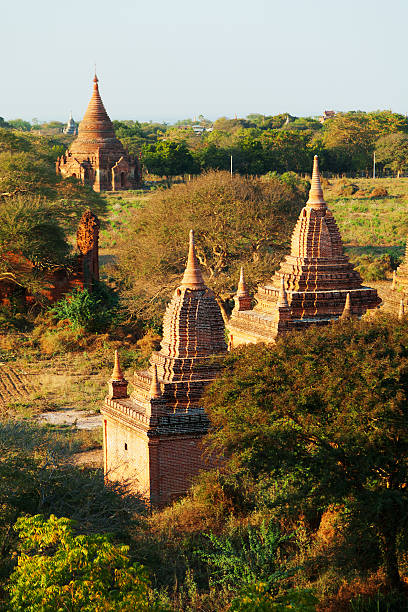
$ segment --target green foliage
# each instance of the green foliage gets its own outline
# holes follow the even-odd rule
[[[230,610],[236,612],[316,612],[317,598],[309,590],[292,590],[281,596],[276,597],[270,594],[266,584],[261,582],[255,582],[250,585],[242,588],[240,593],[232,602]]]
[[[376,144],[376,160],[386,168],[388,168],[398,173],[405,172],[408,168],[408,135],[404,133],[395,133],[391,134],[388,134],[379,139]]]
[[[378,257],[368,254],[363,254],[363,255],[351,258],[352,263],[354,264],[361,275],[364,281],[372,281],[383,280],[389,277],[392,272],[392,263],[390,255],[384,254]]]
[[[47,521],[41,514],[33,517],[22,517],[18,519],[15,527],[19,534],[21,551],[17,567],[10,578],[10,609],[15,611],[34,612],[51,612],[64,609],[81,612],[100,610],[146,611],[164,609],[154,603],[146,570],[143,566],[130,560],[128,547],[113,544],[107,534],[83,535],[75,535],[75,524],[67,518],[57,518],[52,514]]]
[[[224,585],[235,591],[238,585],[251,585],[257,581],[264,583],[269,591],[276,589],[283,580],[291,574],[279,562],[279,552],[283,543],[287,542],[289,536],[283,536],[272,523],[267,524],[263,523],[257,527],[249,526],[245,534],[234,537],[227,537],[221,538],[212,533],[208,534],[212,549],[209,553],[207,550],[196,551],[200,558],[208,565],[211,582],[217,585]]]
[[[229,356],[223,376],[211,388],[206,404],[215,430],[212,435],[213,449],[230,457],[228,464],[236,478],[236,494],[238,498],[243,475],[256,479],[264,489],[264,501],[280,508],[321,511],[333,503],[344,504],[350,516],[372,530],[382,554],[383,565],[389,586],[401,588],[398,566],[397,541],[408,523],[408,493],[405,486],[408,476],[408,376],[408,331],[405,323],[383,317],[374,323],[362,322],[336,323],[322,330],[312,329],[303,334],[294,333],[277,342],[272,352],[267,346],[245,347]]]
[[[169,141],[162,141],[152,145],[145,145],[142,150],[142,159],[149,173],[161,176],[165,176],[169,179],[174,176],[189,174],[194,174],[198,172],[199,168],[192,155],[184,142],[177,143]]]
[[[18,287],[23,287],[35,293],[47,282],[44,275],[44,270],[50,270],[64,263],[69,252],[70,248],[65,238],[64,231],[58,223],[59,219],[51,204],[41,197],[21,197],[6,199],[1,206],[2,222],[0,226],[0,280],[4,280]]]
[[[107,330],[112,325],[119,322],[119,304],[118,295],[102,283],[94,283],[91,292],[87,289],[81,290],[77,289],[57,303],[50,311],[55,319],[59,321],[67,320],[74,331],[82,328],[91,332]]]
[[[408,612],[408,599],[405,594],[392,592],[390,593],[378,593],[374,596],[370,597],[357,596],[350,601],[350,608],[351,612]]]
[[[52,218],[58,218],[58,223],[66,229],[74,230],[85,208],[91,207],[94,212],[98,214],[104,210],[104,202],[100,195],[96,193],[90,188],[73,179],[64,179],[55,172],[55,160],[60,153],[62,143],[47,137],[39,136],[34,133],[8,130],[0,130],[0,205],[8,201],[13,202],[15,197],[22,196],[29,198],[39,196],[46,198],[54,211]]]
[[[8,124],[9,124],[11,128],[18,130],[27,132],[31,130],[31,124],[27,121],[25,121],[21,119],[16,119],[12,120],[9,120]]]
[[[144,318],[161,317],[164,302],[177,285],[185,266],[187,251],[187,240],[189,229],[194,229],[196,236],[196,250],[208,284],[216,293],[222,306],[228,309],[228,300],[236,286],[240,266],[244,265],[248,279],[270,276],[287,247],[287,242],[295,220],[306,198],[306,184],[298,179],[290,184],[276,177],[264,181],[241,177],[224,172],[209,172],[185,184],[155,193],[149,200],[149,205],[133,211],[129,225],[118,234],[118,250],[117,267],[114,273],[125,289],[127,306],[138,317]]]

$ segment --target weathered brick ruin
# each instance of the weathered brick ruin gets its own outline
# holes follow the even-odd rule
[[[317,156],[315,155],[311,186],[308,202],[301,212],[292,236],[291,252],[282,263],[280,268],[275,274],[270,283],[259,286],[255,298],[257,303],[253,310],[250,306],[249,293],[240,289],[237,294],[236,303],[229,325],[230,335],[230,346],[259,342],[273,342],[277,336],[290,330],[303,329],[313,324],[324,325],[341,317],[346,305],[346,301],[351,316],[361,317],[367,309],[376,308],[381,301],[375,289],[363,286],[361,277],[344,253],[340,234],[332,213],[328,208],[324,200],[320,179]]]
[[[98,244],[100,223],[96,215],[89,210],[85,210],[80,220],[77,231],[77,245],[78,253],[71,268],[60,266],[43,272],[43,286],[39,293],[51,303],[59,300],[66,294],[75,289],[91,288],[92,283],[99,280]],[[9,305],[13,299],[18,298],[28,304],[33,304],[37,299],[24,288],[6,278],[0,281],[0,304]],[[31,274],[36,265],[19,253],[9,253],[9,265],[19,274]]]
[[[56,171],[65,177],[75,177],[92,186],[95,191],[115,191],[137,188],[141,181],[140,166],[138,160],[127,153],[119,140],[115,135],[113,125],[105,109],[99,93],[98,80],[95,74],[94,80],[93,93],[87,109],[78,129],[78,136],[64,155],[59,158],[56,163]]]
[[[98,254],[99,248],[99,235],[100,223],[98,218],[88,209],[82,215],[77,231],[77,247],[80,254],[78,258],[84,287],[90,288],[94,281],[99,281],[99,258]]]
[[[201,440],[208,430],[208,419],[200,402],[206,385],[214,379],[219,371],[226,349],[224,325],[220,309],[212,292],[205,286],[195,252],[193,232],[191,232],[187,266],[181,284],[176,290],[164,316],[163,329],[163,338],[160,351],[152,354],[149,370],[135,373],[132,394],[128,396],[127,387],[116,356],[114,369],[109,385],[109,392],[102,410],[104,433],[104,463],[107,480],[128,482],[129,488],[142,493],[151,504],[162,506],[185,494],[194,477],[205,465],[202,456]]]
[[[393,274],[393,281],[391,286],[384,296],[383,309],[387,312],[397,315],[401,318],[408,313],[408,241],[407,241],[404,258],[401,264]]]

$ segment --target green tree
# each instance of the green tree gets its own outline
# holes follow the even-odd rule
[[[367,169],[371,164],[372,155],[374,148],[374,144],[377,137],[377,133],[372,123],[366,113],[358,112],[352,112],[348,113],[337,113],[336,116],[325,122],[322,132],[323,140],[325,147],[331,152],[333,161],[332,168],[335,171],[355,171]]]
[[[399,178],[400,173],[405,172],[408,168],[408,135],[401,133],[394,133],[381,137],[376,144],[376,158],[379,163],[382,163],[385,168],[388,168],[397,173]]]
[[[29,198],[21,196],[11,199],[6,199],[1,206],[2,221],[0,225],[0,279],[35,292],[46,282],[44,272],[64,263],[70,249],[63,230],[59,224],[52,205],[42,198],[38,197]]]
[[[294,333],[279,339],[274,347],[259,345],[238,349],[228,358],[223,375],[210,389],[206,403],[213,426],[212,448],[228,457],[227,467],[236,477],[237,496],[242,486],[242,476],[246,474],[263,489],[263,499],[274,506],[298,515],[311,509],[315,512],[324,510],[334,503],[372,534],[377,540],[388,587],[402,589],[398,563],[398,543],[408,524],[408,368],[408,329],[405,321],[382,317],[373,322],[338,322],[324,329],[314,328],[304,333]]]
[[[114,544],[107,534],[75,535],[75,524],[67,518],[57,518],[52,514],[47,521],[41,514],[31,517],[20,517],[16,524],[16,529],[19,533],[21,549],[17,567],[10,578],[10,610],[25,612],[53,612],[57,610],[66,610],[82,612],[106,611],[163,610],[161,606],[155,604],[147,573],[143,566],[130,560],[128,547]]]
[[[9,120],[9,125],[14,129],[22,131],[26,131],[26,132],[31,130],[31,124],[27,121],[25,121],[21,119],[16,119],[12,120]]]
[[[240,266],[244,265],[248,278],[253,281],[270,275],[286,250],[293,225],[306,198],[306,184],[298,180],[291,185],[275,177],[269,180],[256,180],[235,175],[231,178],[229,172],[209,172],[189,182],[155,194],[149,200],[149,206],[134,210],[128,227],[118,235],[118,254],[116,276],[123,283],[128,306],[135,315],[149,317],[154,312],[161,318],[163,303],[178,284],[186,262],[188,233],[191,228],[195,230],[197,254],[206,277],[206,282],[215,292],[226,315],[228,308],[228,300],[236,288]]]
[[[169,186],[172,177],[188,174],[194,174],[198,172],[199,166],[184,142],[161,141],[154,145],[145,145],[142,150],[142,158],[145,166],[149,173],[161,176],[165,176]]]

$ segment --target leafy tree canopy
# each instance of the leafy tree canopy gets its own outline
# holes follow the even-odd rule
[[[408,381],[408,329],[405,321],[382,317],[373,322],[339,322],[324,329],[313,328],[304,333],[294,333],[279,339],[274,347],[259,345],[238,349],[229,356],[223,375],[210,389],[206,403],[213,426],[212,446],[228,458],[229,469],[236,474],[247,474],[264,487],[264,496],[273,505],[296,513],[307,512],[307,507],[322,511],[333,503],[339,504],[360,524],[374,532],[380,549],[388,584],[392,587],[401,588],[398,561],[397,544],[408,523]]]
[[[145,145],[142,150],[142,155],[143,161],[148,171],[152,174],[166,177],[168,181],[174,176],[197,173],[199,169],[198,165],[184,142],[161,141],[153,145]]]
[[[239,276],[239,269],[242,264],[250,281],[255,282],[270,275],[286,250],[293,225],[306,198],[308,184],[295,178],[291,185],[277,177],[261,180],[245,178],[225,172],[209,172],[186,184],[174,186],[169,190],[158,192],[149,201],[148,206],[135,210],[128,226],[118,237],[118,265],[116,276],[126,285],[128,307],[136,314],[158,312],[161,319],[161,309],[156,301],[166,298],[178,284],[186,262],[189,229],[195,229],[197,253],[208,284],[216,293],[223,304],[235,289]]]
[[[17,567],[10,578],[10,606],[15,611],[34,612],[40,610],[47,612],[64,609],[74,612],[92,612],[96,610],[121,610],[125,612],[164,610],[161,606],[155,604],[146,571],[143,566],[130,560],[128,547],[114,544],[107,534],[75,535],[75,524],[67,518],[57,518],[52,514],[47,521],[41,514],[31,517],[20,517],[16,524],[21,544],[21,550]]]
[[[383,136],[376,142],[376,158],[378,162],[383,164],[387,168],[398,173],[405,172],[408,168],[408,135],[404,133],[398,132]]]

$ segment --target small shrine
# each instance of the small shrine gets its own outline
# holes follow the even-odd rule
[[[161,349],[151,355],[149,370],[135,373],[133,380],[133,392],[128,396],[127,385],[116,354],[114,369],[109,384],[109,392],[102,409],[104,433],[104,467],[107,480],[126,482],[131,490],[139,492],[153,505],[163,506],[186,493],[194,478],[205,465],[202,454],[201,440],[208,430],[209,422],[202,406],[202,395],[207,384],[216,378],[222,365],[222,360],[227,350],[224,324],[219,306],[212,291],[205,285],[195,251],[194,236],[191,230],[188,260],[181,284],[175,291],[164,316]]]
[[[235,301],[235,306],[228,326],[230,333],[230,347],[248,343],[264,342],[268,343],[273,342],[278,335],[293,330],[300,330],[311,325],[324,325],[341,317],[346,306],[351,317],[360,317],[369,309],[377,308],[381,301],[375,289],[364,286],[361,277],[344,253],[341,237],[336,222],[323,197],[317,156],[315,156],[309,198],[299,217],[292,236],[291,253],[286,257],[270,282],[259,286],[255,296],[256,305],[252,309],[250,296],[242,273]]]
[[[69,119],[63,130],[63,133],[69,135],[77,135],[78,131],[77,125],[72,116],[72,112],[71,111]]]

